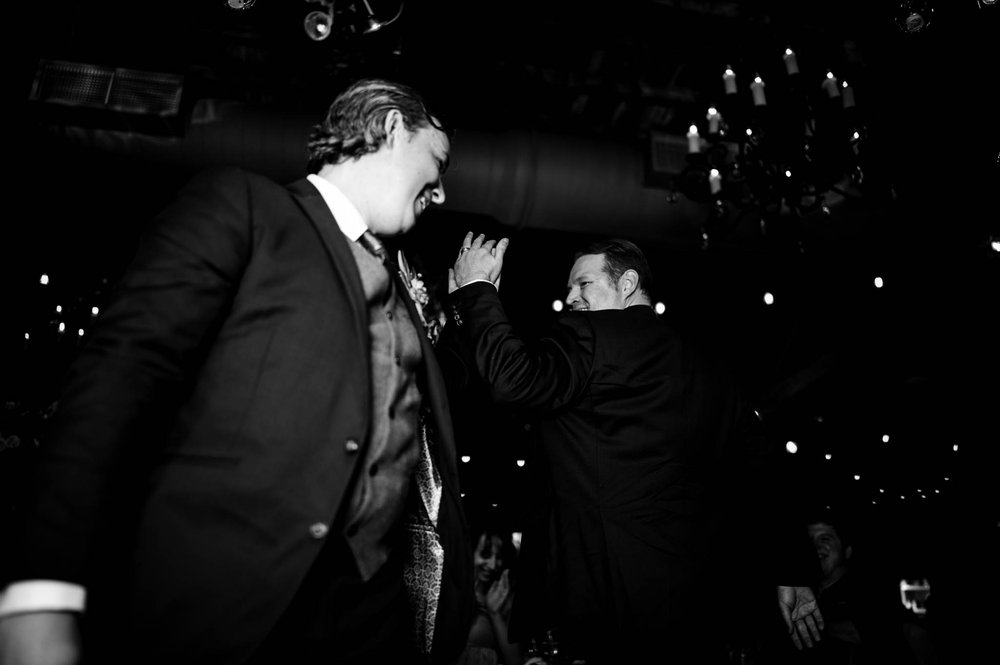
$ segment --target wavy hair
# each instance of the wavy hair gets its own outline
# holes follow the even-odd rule
[[[315,174],[326,164],[337,164],[377,151],[387,140],[384,122],[388,113],[393,110],[401,111],[405,128],[410,132],[430,126],[447,132],[436,116],[431,113],[422,95],[410,86],[382,79],[369,78],[357,81],[341,92],[331,104],[324,120],[313,127],[308,142],[308,171]]]

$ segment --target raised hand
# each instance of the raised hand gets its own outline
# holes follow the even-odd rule
[[[474,237],[471,231],[465,236],[454,265],[448,272],[449,293],[473,281],[488,281],[493,283],[498,289],[502,271],[504,255],[509,243],[509,238],[502,238],[498,240],[486,240],[484,233]]]
[[[824,627],[824,621],[813,592],[809,587],[778,586],[778,597],[780,610],[790,637],[797,649],[810,648],[821,639],[821,632]]]
[[[501,614],[506,610],[505,606],[510,596],[509,570],[504,570],[501,574],[491,585],[486,594],[485,601],[485,607],[488,612],[494,614]]]

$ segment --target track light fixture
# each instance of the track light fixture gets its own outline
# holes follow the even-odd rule
[[[934,12],[934,8],[931,0],[900,0],[894,11],[894,19],[898,28],[903,32],[909,34],[916,34],[925,30],[931,22]]]
[[[305,16],[304,23],[304,28],[306,33],[309,38],[315,41],[321,41],[327,38],[332,33],[334,18],[334,0],[306,0],[309,2],[315,2],[325,7],[325,11],[314,10]]]
[[[392,18],[387,21],[379,21],[375,16],[375,14],[370,5],[368,0],[364,0],[364,4],[368,15],[368,23],[366,28],[362,34],[370,34],[380,30],[396,21],[402,14],[404,4],[402,1],[396,13]]]

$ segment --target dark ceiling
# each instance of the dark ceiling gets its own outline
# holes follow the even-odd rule
[[[321,5],[303,0],[257,0],[244,10],[231,9],[224,0],[162,3],[48,1],[21,8],[20,82],[27,95],[41,58],[182,74],[186,103],[222,99],[275,114],[319,115],[339,87],[362,75],[388,75],[418,86],[456,129],[455,152],[461,157],[463,130],[470,140],[567,140],[643,153],[656,133],[682,141],[687,126],[723,97],[721,70],[730,64],[742,79],[759,72],[780,100],[784,47],[795,48],[802,73],[818,83],[828,69],[855,87],[858,111],[872,137],[873,168],[889,196],[851,206],[801,231],[792,247],[769,245],[757,230],[711,251],[701,250],[699,224],[711,211],[662,183],[649,192],[675,204],[680,221],[660,229],[628,204],[645,183],[629,183],[616,214],[572,227],[572,216],[587,217],[576,200],[607,179],[606,199],[615,197],[615,151],[587,150],[593,173],[558,198],[552,215],[506,219],[464,192],[461,160],[449,175],[451,203],[427,218],[406,242],[433,282],[441,274],[465,228],[508,234],[513,241],[504,289],[512,314],[528,331],[542,328],[560,294],[574,243],[591,235],[624,232],[645,242],[668,304],[691,314],[732,359],[780,438],[801,440],[803,457],[836,450],[836,463],[807,471],[831,475],[837,490],[867,503],[882,485],[919,506],[934,491],[965,477],[970,485],[950,496],[980,495],[980,464],[998,435],[988,415],[998,412],[996,361],[997,254],[988,251],[988,237],[1000,235],[995,202],[987,199],[1000,183],[995,63],[1000,8],[970,0],[911,3],[934,9],[926,29],[909,35],[896,24],[902,1],[754,2],[655,0],[620,2],[407,0],[398,20],[377,33],[364,35],[365,3],[335,2],[334,29],[323,42],[307,39],[302,19]],[[24,156],[16,183],[38,201],[47,199],[38,174],[64,181],[66,195],[31,222],[8,222],[25,273],[53,263],[69,274],[114,274],[141,221],[167,199],[183,175],[116,147],[126,142],[52,141],[52,120],[36,105],[25,105],[24,131],[13,129]],[[500,438],[469,484],[484,496],[518,507],[523,489],[509,453],[528,455],[529,432],[521,421],[501,419]],[[368,0],[377,17],[388,20],[401,8],[399,0]],[[74,120],[62,118],[60,137],[71,136]],[[863,468],[865,491],[847,481]],[[773,307],[761,304],[767,289],[778,296]],[[874,276],[885,276],[886,289],[872,289]],[[892,430],[892,444],[882,444],[881,434]],[[468,435],[486,437],[470,422]]]
[[[896,24],[900,1],[845,0],[835,4],[821,3],[643,0],[588,5],[570,1],[478,3],[453,0],[369,0],[375,15],[388,19],[403,7],[398,19],[376,34],[361,34],[367,15],[362,2],[335,1],[333,30],[325,41],[307,39],[302,18],[322,5],[304,0],[258,0],[243,10],[229,9],[225,0],[171,3],[169,11],[160,3],[126,2],[79,3],[59,0],[21,9],[26,16],[17,23],[28,35],[21,54],[29,65],[40,56],[184,74],[192,94],[282,108],[323,109],[336,86],[364,74],[394,75],[416,84],[449,110],[456,125],[480,129],[522,128],[634,139],[656,128],[683,134],[689,122],[721,94],[721,70],[728,63],[743,75],[754,69],[766,78],[783,72],[779,54],[787,45],[797,50],[804,71],[832,70],[855,83],[864,104],[881,105],[908,90],[927,107],[954,103],[953,86],[979,83],[995,23],[994,7],[979,8],[976,0],[916,4],[934,7],[925,31],[905,35]]]

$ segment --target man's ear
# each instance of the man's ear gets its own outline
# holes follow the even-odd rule
[[[387,114],[384,120],[384,128],[386,135],[386,142],[390,147],[394,140],[400,136],[405,129],[405,123],[401,112],[397,109],[391,109]]]
[[[853,553],[853,551],[852,546],[848,545],[845,549],[844,551],[844,555],[846,559],[850,559]]]
[[[623,273],[619,280],[619,287],[621,290],[623,298],[626,298],[632,295],[637,291],[639,283],[638,275],[636,271],[632,269],[626,269]]]

